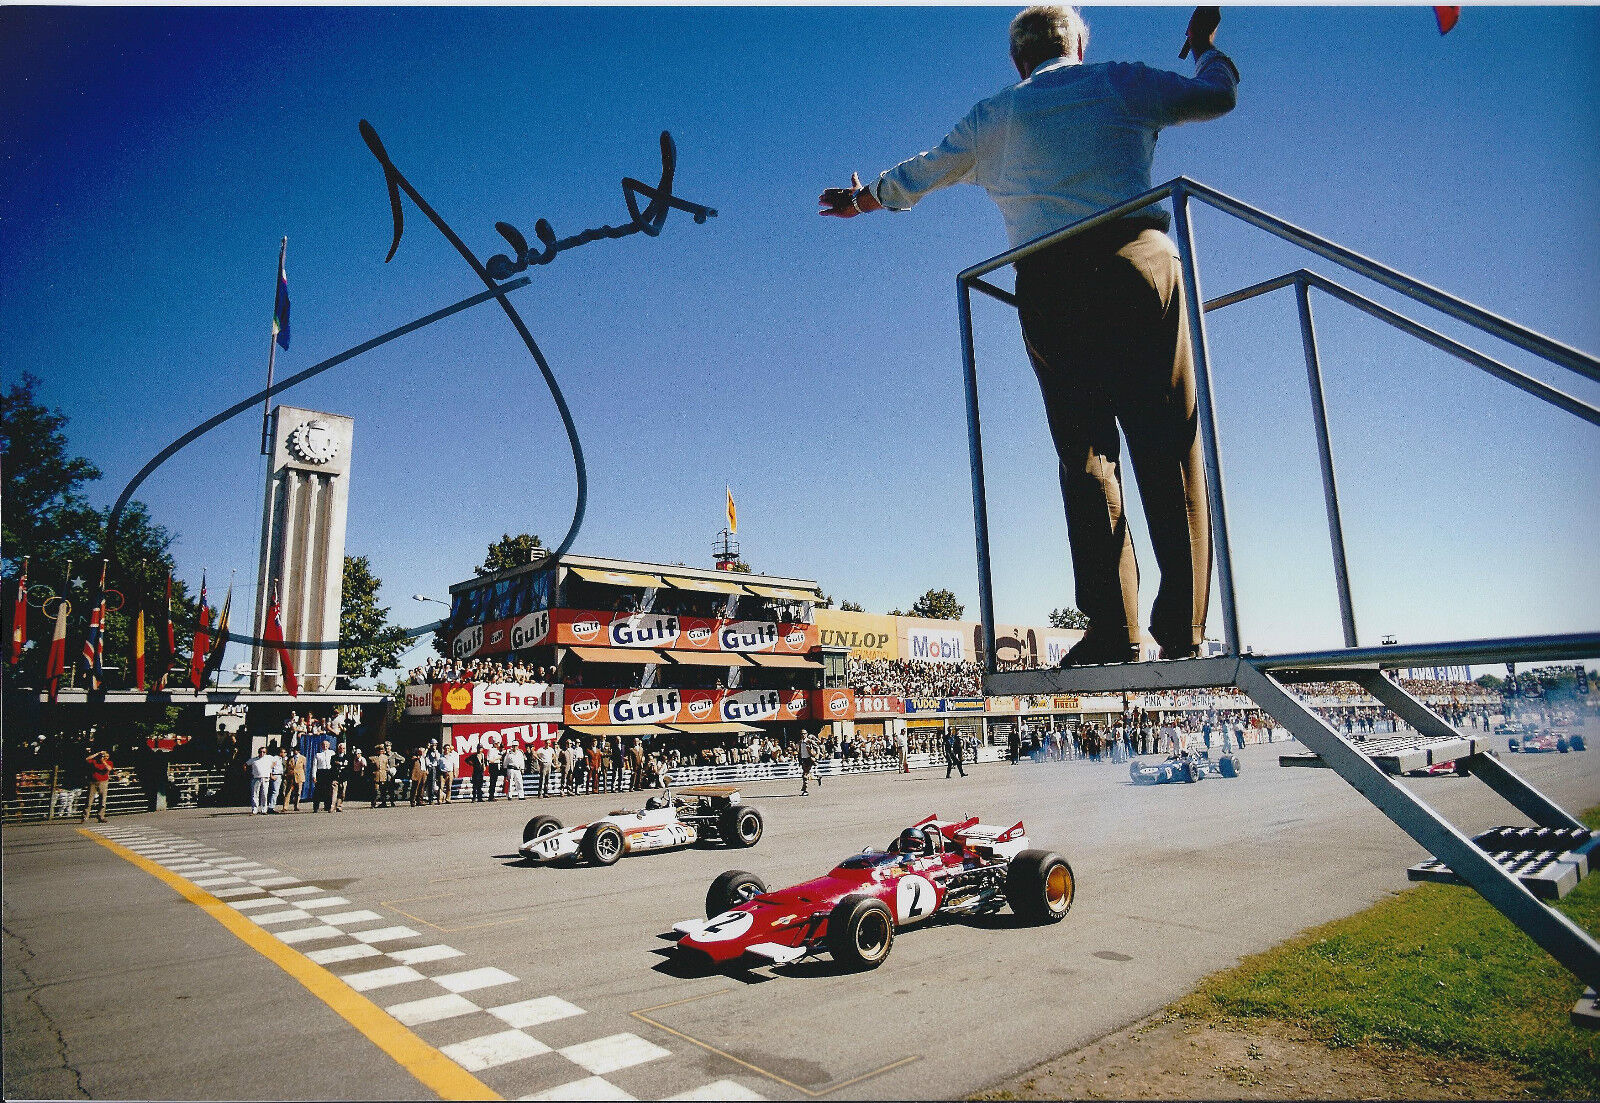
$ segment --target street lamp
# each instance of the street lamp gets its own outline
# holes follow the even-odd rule
[[[449,603],[439,599],[420,594],[414,594],[412,599],[422,602],[431,602],[449,607]]]

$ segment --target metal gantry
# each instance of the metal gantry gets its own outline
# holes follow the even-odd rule
[[[994,639],[995,618],[971,299],[973,289],[1015,307],[1016,297],[982,277],[1078,234],[1171,198],[1193,345],[1197,411],[1213,526],[1225,654],[1204,658],[1065,669],[998,672],[994,647],[986,648],[984,692],[998,695],[1238,688],[1288,729],[1312,754],[1284,756],[1284,765],[1317,765],[1334,771],[1437,859],[1411,871],[1415,879],[1453,879],[1467,883],[1586,984],[1600,990],[1600,943],[1531,891],[1558,883],[1525,876],[1527,865],[1498,850],[1507,838],[1559,840],[1559,849],[1536,855],[1540,869],[1558,868],[1567,887],[1600,863],[1600,838],[1494,757],[1487,738],[1459,732],[1384,673],[1405,666],[1498,661],[1557,661],[1600,656],[1600,632],[1361,648],[1359,643],[1310,291],[1323,293],[1585,420],[1600,426],[1599,408],[1472,349],[1322,275],[1303,268],[1206,302],[1202,297],[1189,201],[1196,200],[1591,381],[1600,379],[1600,360],[1482,309],[1195,181],[1178,177],[1134,199],[965,269],[957,280],[979,579],[979,605],[986,639]],[[1323,485],[1344,649],[1257,656],[1241,646],[1206,314],[1286,287],[1295,292]],[[1535,824],[1536,828],[1469,837],[1395,779],[1406,769],[1448,761],[1482,782]],[[1352,680],[1417,731],[1415,736],[1370,744],[1345,739],[1287,689],[1309,680]]]

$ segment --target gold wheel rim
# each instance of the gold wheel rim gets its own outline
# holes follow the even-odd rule
[[[888,924],[882,914],[874,912],[863,918],[858,925],[855,940],[858,951],[869,960],[880,955],[886,947],[888,940]]]
[[[1070,902],[1072,894],[1072,878],[1067,866],[1063,863],[1052,868],[1046,878],[1046,901],[1052,910],[1063,910]]]

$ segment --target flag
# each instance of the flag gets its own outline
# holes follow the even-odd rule
[[[290,302],[288,293],[287,278],[282,255],[280,255],[280,266],[272,325],[272,332],[279,346],[287,350],[290,344]]]
[[[17,590],[12,620],[12,630],[10,662],[13,666],[20,660],[20,656],[27,638],[27,571],[28,557],[24,556],[21,571],[17,584]]]
[[[200,599],[199,620],[192,642],[192,652],[190,666],[190,681],[197,691],[203,688],[205,667],[210,647],[210,611],[207,602],[207,593],[205,576],[203,571]]]
[[[217,674],[222,663],[227,643],[227,635],[231,601],[231,580],[225,595],[225,600],[213,630],[215,641],[206,660],[203,677],[207,679]]]
[[[45,678],[49,681],[49,699],[53,704],[57,699],[60,679],[65,670],[66,636],[67,614],[69,603],[62,597],[59,603],[45,674]]]
[[[1446,34],[1455,27],[1459,19],[1461,8],[1457,6],[1434,6],[1434,11],[1441,35]]]
[[[280,609],[276,594],[273,593],[263,634],[263,639],[275,648],[278,654],[284,687],[291,696],[298,696],[298,682],[284,638],[280,617]]]
[[[89,627],[84,641],[82,657],[87,689],[94,690],[102,689],[104,627],[106,596],[105,589],[107,562],[103,560],[102,575],[100,581],[98,602],[91,613]]]
[[[166,603],[164,631],[161,638],[160,669],[155,683],[157,689],[165,689],[168,676],[176,656],[176,643],[174,626],[172,618],[172,581],[170,570],[167,574],[165,597]]]
[[[132,647],[132,654],[134,677],[134,687],[141,692],[146,689],[145,603],[142,584],[136,595],[138,603],[134,617]]]
[[[731,488],[724,488],[727,490],[726,501],[727,527],[730,534],[737,533],[737,515],[735,502],[731,492]]]

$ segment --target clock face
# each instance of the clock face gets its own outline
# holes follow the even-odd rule
[[[308,463],[323,464],[333,459],[338,451],[338,441],[332,428],[325,422],[315,419],[302,423],[293,430],[289,438],[289,449],[296,458]]]

